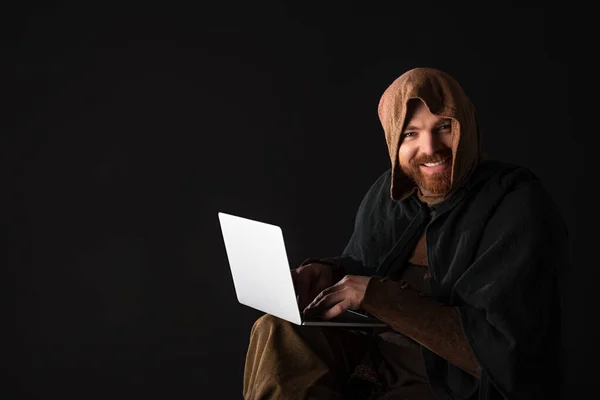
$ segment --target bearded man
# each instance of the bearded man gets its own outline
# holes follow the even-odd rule
[[[366,311],[388,324],[389,328],[367,332],[341,328],[297,326],[268,314],[258,319],[253,326],[246,360],[243,391],[245,399],[348,399],[352,398],[409,399],[543,399],[556,397],[561,383],[562,304],[560,287],[569,263],[567,231],[559,210],[535,174],[527,168],[491,159],[484,155],[475,108],[457,81],[446,73],[432,68],[415,68],[403,74],[390,85],[381,97],[378,111],[389,150],[391,165],[369,188],[358,209],[353,234],[341,256],[309,260],[291,271],[303,313],[328,320],[349,309]]]

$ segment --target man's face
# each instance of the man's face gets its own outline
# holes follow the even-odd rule
[[[452,137],[451,119],[439,117],[431,113],[421,100],[411,100],[408,106],[406,127],[403,131],[398,155],[400,166],[406,175],[410,177],[417,184],[424,195],[430,196],[447,194],[450,189],[451,183],[452,149],[451,151]]]

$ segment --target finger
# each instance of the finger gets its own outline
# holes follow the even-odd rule
[[[308,298],[307,306],[311,305],[309,304],[314,304],[321,300],[323,296],[328,294],[331,292],[331,288],[320,288],[316,285],[314,285],[311,289],[309,295],[309,300]]]
[[[325,320],[329,320],[336,317],[349,309],[351,304],[351,300],[345,299],[342,301],[337,303],[323,312],[322,315],[322,319]]]
[[[330,283],[324,275],[325,274],[320,274],[319,278],[311,288],[309,295],[310,298],[309,301],[313,301],[323,290],[328,288],[328,287],[332,285]]]
[[[317,299],[307,307],[308,311],[316,315],[320,315],[324,313],[328,309],[332,307],[336,304],[342,301],[346,300],[346,291],[339,290],[337,291],[332,291],[331,293],[324,295],[317,300]]]
[[[324,289],[319,292],[310,303],[307,307],[313,307],[320,303],[325,297],[343,289],[343,287],[339,285],[335,285],[331,286]]]

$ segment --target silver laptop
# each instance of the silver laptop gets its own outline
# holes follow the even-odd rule
[[[224,213],[219,211],[218,215],[236,293],[239,303],[299,325],[361,327],[384,327],[388,325],[363,312],[350,310],[331,320],[305,319],[299,308],[294,288],[281,227]]]

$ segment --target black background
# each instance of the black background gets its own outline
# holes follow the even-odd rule
[[[339,255],[351,232],[355,211],[368,186],[390,165],[383,133],[377,117],[377,103],[385,88],[406,70],[420,66],[438,67],[456,77],[475,104],[483,124],[485,149],[494,157],[528,166],[542,179],[560,207],[570,231],[574,268],[583,264],[585,213],[580,204],[588,193],[584,153],[573,127],[569,98],[576,61],[572,47],[575,34],[564,24],[571,12],[563,9],[404,7],[398,10],[358,10],[345,6],[329,12],[274,4],[243,6],[224,3],[217,8],[70,6],[23,7],[3,12],[2,111],[2,157],[7,202],[1,216],[8,229],[2,296],[8,306],[3,331],[1,389],[14,398],[226,398],[240,398],[244,358],[251,324],[261,314],[237,303],[216,214],[220,210],[282,226],[292,266],[306,258]],[[589,342],[595,337],[587,314],[593,273],[591,266],[570,281],[567,302],[569,380],[571,395],[583,391],[591,378]]]

